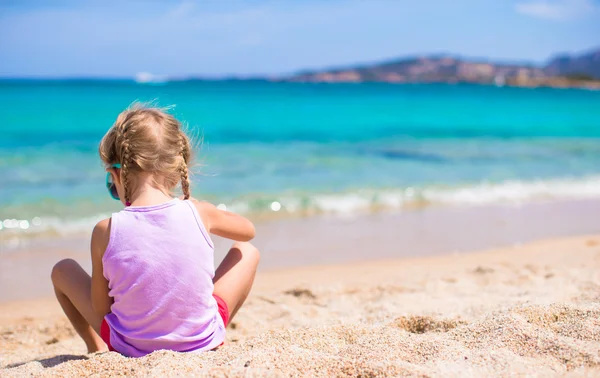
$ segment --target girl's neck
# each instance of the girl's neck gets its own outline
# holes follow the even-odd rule
[[[166,202],[171,201],[173,197],[153,185],[151,179],[143,179],[138,181],[139,183],[130,200],[130,206],[150,206],[159,205]]]

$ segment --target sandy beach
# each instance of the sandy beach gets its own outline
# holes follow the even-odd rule
[[[230,327],[225,345],[216,351],[200,354],[182,354],[166,351],[158,351],[144,358],[130,359],[113,352],[86,355],[83,343],[76,336],[52,298],[6,303],[0,306],[0,375],[7,377],[34,376],[228,376],[429,376],[452,377],[511,376],[553,376],[590,377],[600,375],[600,234],[540,241],[503,248],[470,253],[282,269],[260,272],[251,296]]]

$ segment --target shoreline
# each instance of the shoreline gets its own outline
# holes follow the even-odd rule
[[[553,201],[536,203],[469,207],[442,207],[417,209],[394,213],[388,212],[357,216],[323,216],[308,218],[286,219],[257,223],[257,236],[253,241],[263,255],[259,271],[269,271],[293,267],[312,267],[403,258],[449,255],[499,247],[511,248],[520,244],[542,239],[600,233],[597,216],[600,212],[600,200],[574,200],[570,201]],[[53,296],[49,277],[52,266],[62,258],[74,258],[89,272],[91,268],[89,256],[89,236],[82,236],[73,238],[37,240],[26,249],[5,253],[0,263],[0,286],[15,289],[0,292],[0,304],[21,298],[25,300]],[[215,264],[219,263],[225,255],[231,242],[214,236],[215,250]]]
[[[57,303],[50,298],[0,304],[0,368],[3,376],[16,377],[25,375],[70,377],[94,374],[102,376],[166,376],[200,374],[211,376],[280,376],[299,375],[326,376],[442,376],[447,377],[524,375],[590,377],[600,373],[600,324],[597,320],[600,315],[600,275],[600,234],[566,238],[551,238],[515,247],[486,249],[471,253],[435,255],[308,267],[296,267],[260,272],[248,300],[229,329],[225,346],[212,353],[188,354],[159,351],[143,358],[127,359],[113,352],[86,355],[83,344],[69,326]]]
[[[286,194],[254,194],[227,201],[209,196],[206,200],[225,209],[242,214],[258,223],[266,223],[289,219],[309,219],[322,217],[351,216],[357,217],[427,209],[432,208],[481,206],[499,206],[556,201],[600,200],[600,175],[585,175],[577,178],[557,178],[526,180],[508,180],[497,182],[466,183],[446,186],[438,185],[406,186],[394,189],[379,188],[350,190],[334,192],[320,191],[312,193],[308,191],[290,192]],[[0,252],[27,248],[31,241],[37,239],[46,239],[71,238],[86,233],[99,221],[120,210],[114,202],[99,203],[76,216],[68,212],[69,207],[77,209],[82,203],[75,202],[68,205],[56,203],[53,209],[54,215],[48,215],[27,213],[19,215],[14,208],[3,215],[4,220],[0,222]],[[591,138],[582,143],[588,146],[594,146]],[[551,144],[545,148],[552,148]]]

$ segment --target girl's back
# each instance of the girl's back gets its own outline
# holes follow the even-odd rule
[[[110,340],[114,348],[129,356],[140,356],[158,349],[167,349],[180,351],[213,349],[224,341],[225,327],[218,313],[217,304],[213,296],[214,256],[213,244],[192,201],[175,199],[163,204],[152,206],[130,206],[112,216],[109,243],[103,257],[104,276],[109,281],[110,295],[114,300],[111,311],[105,318],[111,329]]]

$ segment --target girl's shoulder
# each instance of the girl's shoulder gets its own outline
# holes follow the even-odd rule
[[[254,225],[249,220],[242,216],[228,211],[219,209],[217,206],[208,202],[200,201],[193,199],[189,199],[194,205],[205,227],[208,232],[228,239],[239,241],[248,241],[254,238],[255,232]]]
[[[189,200],[194,206],[207,230],[210,231],[211,223],[215,211],[218,210],[216,206],[208,202],[198,200],[194,198],[190,198]]]

